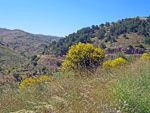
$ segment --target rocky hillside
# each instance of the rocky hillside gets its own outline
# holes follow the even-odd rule
[[[13,30],[6,29],[0,28],[0,43],[10,48],[16,52],[24,56],[28,56],[27,57],[35,54],[39,54],[43,53],[44,49],[48,46],[50,42],[55,40],[56,41],[62,37],[51,36],[43,35],[33,34],[20,30],[17,29]]]
[[[107,50],[109,54],[110,53],[114,53],[117,52],[121,50],[126,53],[131,54],[137,54],[142,53],[145,51],[150,51],[150,17],[136,17],[134,18],[128,18],[120,20],[116,22],[107,22],[104,24],[97,25],[93,25],[90,27],[83,28],[74,33],[73,33],[69,35],[65,38],[61,39],[57,42],[55,41],[51,43],[50,48],[52,53],[58,55],[65,55],[68,50],[69,46],[70,46],[73,44],[80,42],[86,43],[87,42],[95,44],[95,46],[101,47]]]

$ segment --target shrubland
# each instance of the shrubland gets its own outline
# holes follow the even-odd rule
[[[70,46],[79,42],[86,43],[92,43],[101,47],[109,49],[123,47],[121,48],[125,48],[131,45],[135,48],[136,48],[137,44],[141,44],[143,46],[138,47],[138,49],[143,49],[143,47],[149,50],[150,38],[150,33],[149,29],[150,25],[150,17],[137,17],[133,18],[128,18],[119,20],[116,22],[107,22],[103,24],[97,25],[93,25],[90,27],[86,27],[81,29],[76,32],[69,35],[64,38],[60,39],[57,43],[57,41],[53,41],[50,45],[50,50],[53,54],[58,55],[63,55],[67,53],[69,49]],[[124,40],[123,42],[121,41]]]
[[[121,57],[116,57],[115,59],[105,60],[104,61],[105,53],[101,48],[95,48],[90,44],[78,43],[70,48],[65,60],[64,63],[68,62],[64,69],[64,64],[62,64],[63,71],[61,70],[50,75],[46,75],[36,76],[24,79],[19,83],[9,83],[5,86],[1,86],[0,93],[0,112],[5,113],[11,112],[16,113],[51,113],[149,113],[150,111],[150,66],[149,53],[144,53],[139,59],[132,58],[132,62],[128,60]],[[90,77],[87,71],[91,68],[92,70],[94,65],[94,71],[90,71]],[[69,68],[70,64],[74,67]],[[83,73],[78,73],[78,77],[76,71]],[[73,68],[77,66],[81,68]],[[89,61],[90,58],[90,63],[85,61]],[[105,68],[107,66],[110,68]]]

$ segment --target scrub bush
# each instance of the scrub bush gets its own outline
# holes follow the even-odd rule
[[[72,69],[75,70],[81,71],[82,70],[91,70],[95,69],[102,64],[103,60],[105,57],[105,52],[104,50],[100,48],[96,48],[91,44],[87,43],[83,43],[79,42],[79,43],[72,46],[70,48],[66,56],[66,58],[62,64],[62,68],[61,68],[63,71]]]

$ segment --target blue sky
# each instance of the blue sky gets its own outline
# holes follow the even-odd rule
[[[150,0],[0,0],[0,27],[2,28],[15,29],[21,29],[32,33],[43,34],[53,35],[60,36],[65,36],[71,33],[75,32],[80,28],[98,24],[104,23],[107,21],[109,22],[128,17],[141,16],[149,16],[150,14]]]

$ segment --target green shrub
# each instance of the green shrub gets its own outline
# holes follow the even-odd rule
[[[2,69],[0,66],[0,71],[1,73]]]
[[[36,55],[35,55],[31,57],[31,63],[34,67],[35,66],[39,63],[37,63],[39,59],[40,58]]]
[[[123,57],[121,58],[127,59],[124,52],[117,52],[116,54],[116,58]]]
[[[146,45],[147,44],[150,44],[150,37],[145,37],[144,41]]]

